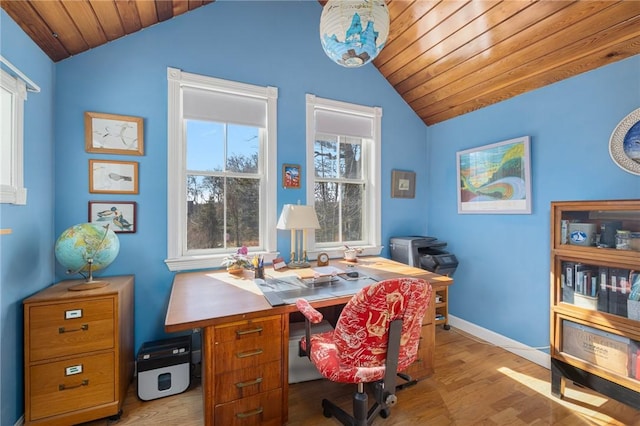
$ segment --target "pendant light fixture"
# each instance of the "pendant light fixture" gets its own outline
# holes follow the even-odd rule
[[[388,35],[390,19],[388,9],[384,0],[328,0],[323,9],[320,22],[320,35],[322,46],[325,52],[333,61],[342,66],[349,68],[359,67],[372,61],[379,53],[385,45]]]

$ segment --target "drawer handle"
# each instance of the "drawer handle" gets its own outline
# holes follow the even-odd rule
[[[73,389],[78,388],[84,386],[88,386],[90,380],[86,379],[81,382],[83,383],[73,386],[67,386],[64,384],[60,384],[59,387],[59,391],[61,391]]]
[[[246,352],[238,353],[235,355],[239,358],[243,358],[258,355],[263,353],[265,351],[262,349],[255,349],[257,350]]]
[[[242,388],[258,384],[262,383],[263,379],[264,378],[260,377],[254,380],[246,382],[240,382],[235,384],[237,388]]]
[[[245,335],[256,333],[260,333],[264,330],[263,329],[262,327],[256,327],[258,328],[247,330],[237,330],[236,333],[238,337]]]
[[[88,330],[89,326],[88,324],[83,324],[80,328],[76,329],[65,329],[65,327],[59,327],[59,334],[67,333],[69,332],[84,331]]]
[[[262,413],[264,408],[260,407],[254,410],[242,413],[237,413],[236,416],[237,418],[242,419],[257,415]]]

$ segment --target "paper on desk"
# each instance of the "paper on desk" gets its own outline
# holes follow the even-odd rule
[[[317,267],[304,270],[296,271],[296,272],[300,278],[310,278],[336,275],[345,273],[345,271],[339,268],[332,266],[325,266],[321,267]]]

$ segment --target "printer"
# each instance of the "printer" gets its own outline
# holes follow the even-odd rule
[[[452,276],[458,266],[458,262],[456,256],[443,249],[448,243],[441,241],[434,237],[420,236],[408,236],[406,237],[392,237],[390,240],[391,259],[412,266],[430,271],[441,275]]]

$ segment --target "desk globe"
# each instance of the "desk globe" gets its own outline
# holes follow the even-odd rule
[[[68,288],[75,291],[88,290],[103,287],[110,283],[106,281],[93,280],[93,272],[104,269],[114,261],[119,252],[119,240],[116,234],[106,225],[87,223],[82,223],[68,228],[58,238],[55,245],[55,254],[57,261],[66,268],[68,274],[80,274],[86,278],[86,282]]]

